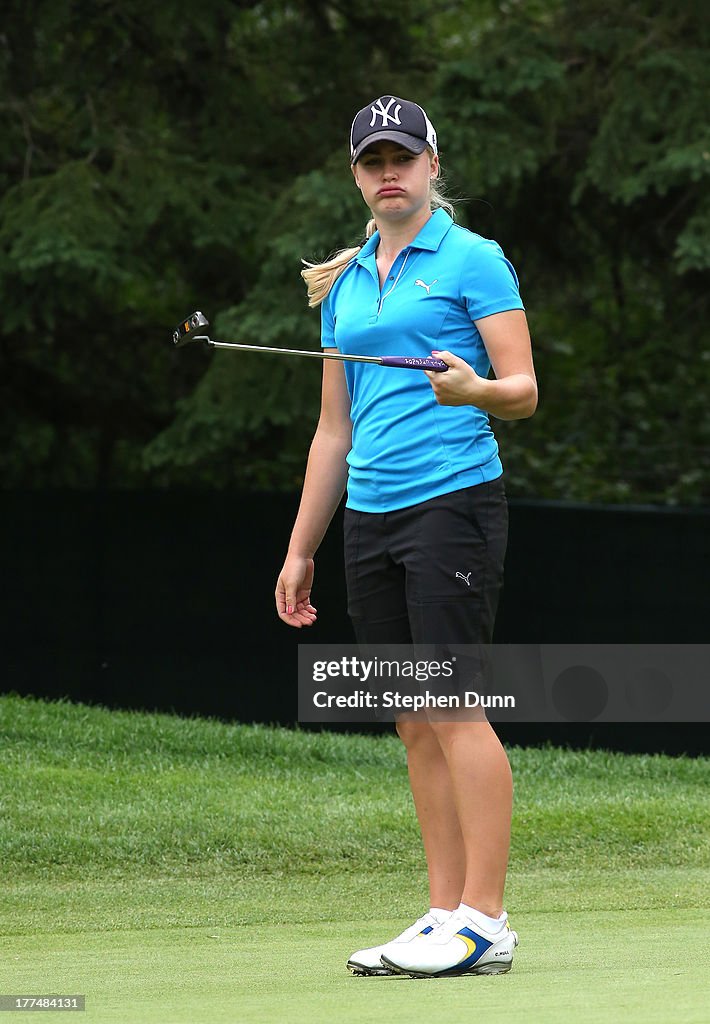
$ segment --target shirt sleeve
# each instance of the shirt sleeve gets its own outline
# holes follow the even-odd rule
[[[321,348],[331,348],[336,347],[335,336],[335,320],[331,304],[331,294],[329,293],[321,304]]]
[[[520,296],[518,278],[512,265],[506,258],[498,243],[489,239],[481,239],[480,244],[473,248],[463,265],[460,284],[460,295],[472,321],[500,312],[516,309],[525,309]]]

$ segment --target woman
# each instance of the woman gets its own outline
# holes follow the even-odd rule
[[[366,364],[324,361],[320,417],[309,455],[301,503],[276,591],[277,614],[289,625],[300,629],[317,621],[311,595],[316,551],[346,488],[345,553],[349,611],[358,643],[491,643],[507,537],[507,510],[500,459],[487,414],[503,419],[527,418],[536,410],[537,390],[528,331],[515,273],[497,244],[457,226],[434,183],[440,171],[436,134],[422,107],[398,97],[382,96],[358,112],[350,129],[351,169],[372,216],[364,245],[304,271],[311,306],[321,304],[323,348],[361,354],[435,355],[448,365],[447,372],[378,369]],[[353,954],[346,965],[354,974],[432,976],[509,971],[518,936],[509,929],[503,898],[510,834],[513,782],[506,753],[487,721],[439,721],[412,715],[396,724],[407,751],[409,775],[428,866],[431,909],[394,940]]]

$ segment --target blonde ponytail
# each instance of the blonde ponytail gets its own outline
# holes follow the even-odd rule
[[[325,299],[336,280],[351,260],[360,252],[362,245],[339,250],[336,254],[326,261],[320,264],[313,264],[303,259],[304,267],[300,274],[306,283],[308,292],[309,307],[316,307]],[[377,229],[375,220],[371,219],[366,226],[365,238],[369,239]]]
[[[337,279],[354,257],[360,252],[362,245],[340,250],[328,260],[319,264],[313,264],[303,259],[304,268],[300,273],[307,285],[309,307],[313,308],[321,304]],[[441,207],[455,220],[454,205],[437,185],[432,182],[430,191],[432,211]],[[377,229],[376,221],[372,218],[367,224],[364,238],[369,239]]]

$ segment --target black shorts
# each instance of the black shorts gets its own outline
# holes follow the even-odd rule
[[[494,480],[444,494],[407,508],[384,513],[361,512],[345,508],[344,542],[348,608],[358,644],[491,644],[503,572],[508,526],[508,508],[502,476]]]

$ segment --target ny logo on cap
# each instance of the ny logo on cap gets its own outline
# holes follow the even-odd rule
[[[393,115],[389,113],[390,108],[396,101],[394,97],[391,97],[386,107],[383,106],[382,99],[376,101],[377,105],[371,106],[372,116],[370,127],[373,127],[378,116],[382,118],[381,128],[385,128],[390,120],[394,124],[401,125],[399,114],[401,110],[401,104],[398,103]]]

